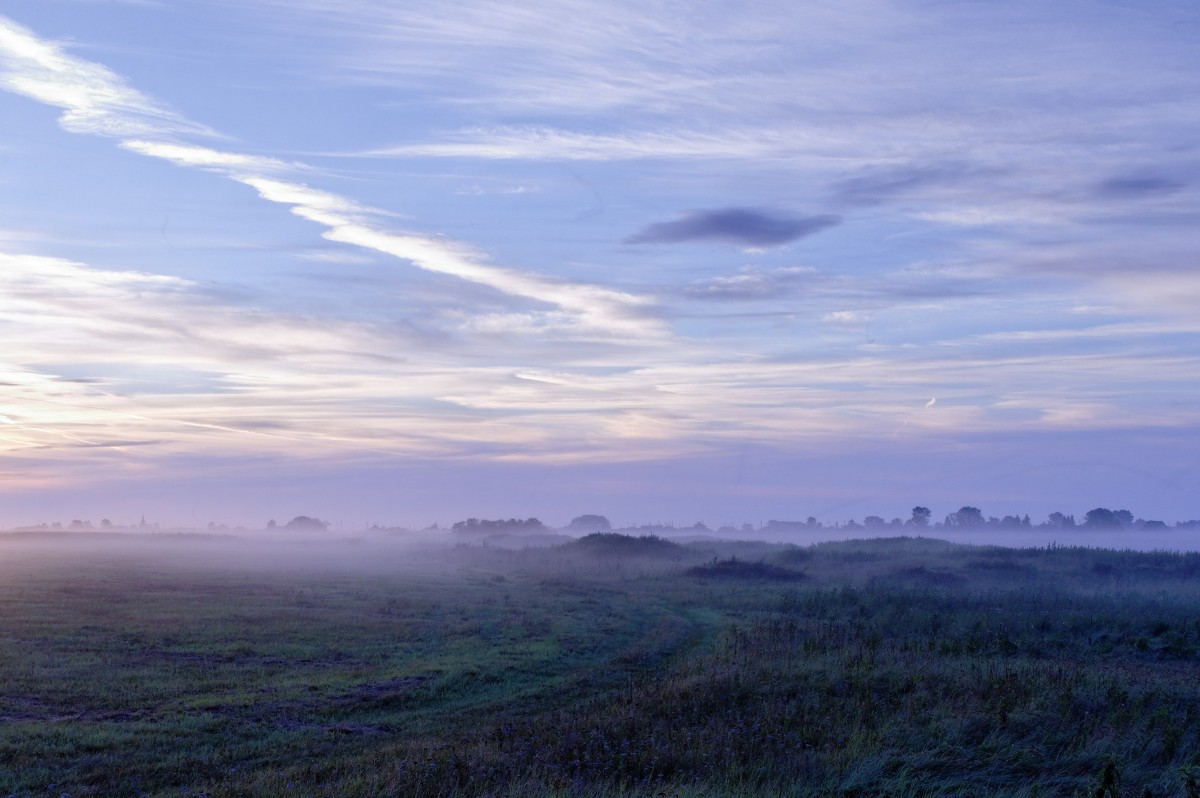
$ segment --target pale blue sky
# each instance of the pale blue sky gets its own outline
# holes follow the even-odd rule
[[[941,515],[969,503],[992,515],[1127,507],[1143,518],[1200,518],[1200,315],[1200,8],[1193,2],[760,2],[383,2],[375,0],[8,0],[0,20],[0,445],[4,498],[0,525],[82,516],[254,524],[292,514],[394,524],[536,514],[555,524],[587,511],[631,521],[728,521],[906,515],[919,502]]]

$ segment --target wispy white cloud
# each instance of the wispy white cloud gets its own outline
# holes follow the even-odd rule
[[[879,348],[871,354],[841,350],[817,357],[739,355],[702,342],[640,352],[633,363],[585,367],[578,356],[556,369],[532,367],[498,357],[468,366],[454,352],[414,346],[387,327],[261,310],[257,303],[230,304],[195,282],[131,271],[113,272],[46,257],[0,256],[0,325],[15,331],[0,363],[0,451],[46,458],[60,468],[90,446],[147,458],[239,452],[327,459],[376,453],[458,456],[563,462],[681,455],[740,442],[809,444],[842,436],[936,435],[1013,429],[1090,429],[1125,426],[1147,392],[1174,395],[1200,367],[1196,357],[1150,350],[1140,355],[1063,351],[1059,341],[1029,337],[1024,354],[995,355],[977,338],[917,349]],[[1200,411],[1185,403],[1166,403],[1139,423],[1165,426],[1200,423]],[[495,338],[534,322],[513,317],[473,317],[479,333]],[[1110,331],[1118,342],[1154,331]],[[937,396],[937,413],[921,413],[932,394]]]
[[[169,161],[180,166],[205,169],[222,174],[238,174],[255,175],[293,172],[303,168],[300,164],[283,162],[277,159],[215,150],[210,148],[173,142],[128,139],[120,143],[121,147],[140,154]]]
[[[253,308],[220,303],[204,286],[180,278],[130,271],[98,270],[76,262],[39,256],[0,253],[0,305],[4,322],[13,329],[35,331],[8,348],[8,355],[26,363],[113,363],[116,356],[133,366],[173,363],[180,367],[210,372],[223,364],[263,361],[321,359],[323,354],[337,352],[349,358],[357,348],[366,357],[372,350],[350,345],[349,340],[367,340],[366,332],[349,323],[283,318]]]
[[[37,256],[0,254],[0,326],[15,332],[0,362],[0,414],[7,418],[1,452],[69,452],[81,445],[123,447],[149,441],[142,457],[255,451],[262,455],[287,452],[291,457],[348,456],[355,453],[462,454],[492,447],[503,453],[551,435],[548,430],[465,408],[455,411],[454,395],[503,382],[507,368],[465,366],[451,353],[412,345],[401,332],[384,326],[262,310],[258,303],[229,304],[192,281],[137,272],[100,270],[75,262]],[[423,409],[433,399],[441,404],[434,416]]]
[[[379,336],[359,325],[268,314],[252,308],[226,305],[209,296],[203,287],[182,279],[128,271],[106,271],[59,259],[0,253],[0,325],[17,332],[5,352],[0,400],[4,415],[25,433],[24,441],[9,441],[19,449],[63,445],[62,440],[93,444],[150,438],[178,443],[178,432],[184,427],[263,437],[244,412],[229,412],[240,393],[237,379],[227,374],[230,362],[272,373],[302,374],[324,362],[376,364],[370,342]],[[280,405],[285,396],[277,395],[253,411],[265,419],[274,415],[282,431],[267,436],[320,443],[326,436],[287,434],[293,412]]]
[[[739,300],[777,298],[787,296],[815,275],[815,270],[808,267],[785,267],[770,271],[744,266],[736,275],[720,276],[692,283],[683,289],[685,295],[695,298],[714,300]]]
[[[290,206],[294,214],[327,228],[324,235],[329,240],[391,255],[408,261],[423,269],[478,283],[507,294],[557,306],[564,312],[528,314],[539,322],[524,329],[529,332],[576,333],[586,338],[618,339],[627,336],[664,335],[664,327],[647,312],[654,302],[647,298],[598,286],[579,284],[489,265],[483,253],[457,242],[427,236],[396,234],[381,228],[375,220],[386,214],[329,192],[274,177],[289,166],[277,160],[215,151],[207,148],[143,141],[126,141],[121,145],[134,151],[181,165],[215,170],[255,189],[263,199]]]
[[[843,325],[861,326],[865,320],[859,311],[839,310],[826,313],[822,320],[832,324]]]
[[[920,430],[952,432],[1041,427],[1048,430],[1125,426],[1141,391],[1168,388],[1183,379],[1175,369],[1188,367],[1175,355],[1136,357],[1062,353],[1007,357],[942,349],[919,355],[858,356],[816,361],[725,360],[720,362],[664,364],[604,375],[522,372],[517,380],[481,381],[486,390],[457,393],[447,398],[471,408],[514,411],[539,406],[558,415],[557,424],[577,424],[581,413],[593,414],[610,431],[657,429],[682,441],[715,443],[724,440],[817,440],[849,434],[920,434]],[[1155,409],[1155,417],[1138,422],[1167,426],[1195,424],[1200,418],[1200,410],[1175,404]],[[1103,401],[1080,402],[1080,396],[1094,396],[1095,369],[1105,369],[1111,386]],[[938,414],[921,413],[936,394]],[[1025,414],[1015,419],[1010,411],[1019,404]],[[1086,413],[1076,412],[1085,403]]]
[[[538,193],[543,189],[535,185],[503,185],[488,187],[477,183],[457,188],[455,193],[460,196],[512,195],[531,194]]]
[[[367,156],[390,157],[454,157],[505,160],[547,160],[604,161],[650,159],[751,159],[789,156],[836,157],[842,146],[834,132],[825,133],[815,130],[728,129],[711,131],[681,129],[603,134],[537,126],[470,129],[451,133],[446,141],[385,147],[362,153]]]
[[[319,263],[364,265],[374,263],[373,259],[368,254],[349,251],[345,251],[341,248],[322,250],[312,250],[299,253],[300,258]]]
[[[0,86],[67,110],[61,122],[69,131],[117,137],[125,149],[179,165],[215,172],[254,188],[263,199],[290,206],[294,214],[326,228],[326,239],[395,256],[421,268],[483,285],[508,295],[556,306],[557,312],[533,312],[540,318],[535,331],[578,336],[592,340],[666,335],[664,325],[647,312],[654,300],[599,286],[582,284],[490,265],[483,254],[465,245],[432,236],[392,233],[378,223],[389,214],[285,177],[303,168],[272,158],[240,154],[176,141],[168,137],[211,132],[161,108],[104,67],[65,54],[61,48],[42,41],[20,26],[0,18],[0,56],[4,57]]]
[[[553,280],[542,276],[487,265],[483,254],[463,245],[427,236],[395,234],[361,222],[362,210],[338,197],[297,184],[257,177],[234,177],[256,189],[264,199],[290,205],[296,214],[327,227],[326,239],[385,253],[408,261],[425,270],[449,275],[493,288],[503,293],[553,305],[561,309],[558,313],[534,313],[540,322],[535,327],[542,332],[575,333],[585,338],[621,340],[630,336],[663,336],[666,332],[660,321],[648,313],[654,302],[647,298],[599,286]]]
[[[322,67],[354,80],[404,86],[454,75],[455,85],[444,89],[449,100],[511,109],[597,112],[626,108],[652,108],[668,115],[681,109],[727,112],[743,107],[773,74],[766,62],[791,62],[807,43],[846,41],[852,32],[869,36],[885,34],[901,19],[890,2],[862,0],[856,4],[808,3],[803,14],[775,1],[757,6],[752,13],[715,4],[680,9],[667,4],[575,0],[526,3],[519,9],[489,0],[468,0],[452,9],[427,0],[401,4],[324,0],[260,0],[271,25],[303,39],[309,47],[324,53]]]
[[[186,135],[208,137],[216,136],[211,129],[188,120],[129,86],[120,76],[101,65],[71,56],[62,47],[40,39],[27,29],[0,15],[0,87],[62,109],[61,124],[71,132],[121,137]]]
[[[509,161],[629,162],[679,186],[699,170],[710,179],[703,185],[745,185],[747,169],[779,196],[790,188],[807,199],[821,196],[835,208],[945,228],[947,237],[1005,235],[1035,243],[1061,230],[1091,230],[1140,212],[1194,227],[1198,174],[1190,133],[1200,124],[1200,92],[1192,78],[1196,64],[1177,4],[1158,5],[1142,14],[1112,4],[1084,18],[1071,7],[1022,2],[993,6],[876,0],[804,4],[803,12],[774,2],[741,9],[704,3],[683,13],[669,5],[582,1],[526,4],[519,13],[485,0],[457,4],[453,12],[429,2],[393,4],[263,0],[281,29],[315,46],[312,69],[337,78],[424,89],[453,104],[469,104],[475,126],[441,132],[419,131],[361,153],[362,157],[449,158]]]
[[[0,228],[0,244],[7,246],[34,243],[46,240],[46,235],[30,230],[10,229]]]
[[[151,7],[161,7],[163,4],[163,0],[51,0],[51,2],[61,2],[83,4],[96,4],[103,3],[111,5],[118,4]]]

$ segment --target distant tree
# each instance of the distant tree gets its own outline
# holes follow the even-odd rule
[[[921,527],[925,527],[929,525],[931,514],[931,510],[923,506],[917,506],[912,509],[910,518],[907,523],[913,526]]]
[[[101,520],[100,524],[103,529],[110,529],[113,525],[111,521],[107,518]]]
[[[312,531],[323,532],[328,530],[328,523],[319,519],[301,515],[294,518],[284,525],[285,529],[296,531]]]
[[[585,514],[573,518],[571,521],[564,529],[569,531],[586,533],[605,532],[610,531],[612,527],[610,521],[605,516],[596,514]]]
[[[867,528],[881,528],[886,526],[886,521],[881,517],[873,515],[864,517],[863,525]]]
[[[1055,528],[1072,528],[1076,526],[1076,522],[1073,515],[1065,515],[1060,512],[1053,512],[1048,516],[1047,526]]]
[[[1133,514],[1129,511],[1124,509],[1112,511],[1106,508],[1095,508],[1086,514],[1085,526],[1094,527],[1129,527],[1134,525],[1135,521]]]
[[[452,531],[456,533],[469,534],[496,534],[503,533],[507,534],[518,533],[544,533],[550,531],[535,516],[527,519],[518,519],[514,518],[494,520],[471,518],[453,524]]]
[[[945,522],[945,526],[962,527],[974,527],[984,525],[984,517],[980,509],[969,506],[964,506],[957,511],[948,515]]]
[[[274,529],[277,527],[277,523],[274,519],[270,519],[267,524],[267,529]]]
[[[1085,519],[1085,526],[1090,527],[1114,527],[1119,525],[1119,524],[1113,511],[1106,508],[1095,508],[1086,512]]]

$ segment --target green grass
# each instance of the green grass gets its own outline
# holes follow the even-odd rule
[[[1107,774],[1119,777],[1121,794],[1183,795],[1197,765],[1200,688],[1194,676],[1200,654],[1200,558],[1191,555],[1062,549],[1010,550],[902,538],[796,547],[707,543],[668,549],[653,540],[604,538],[547,550],[406,548],[385,540],[303,548],[144,537],[132,547],[102,538],[35,540],[11,537],[0,546],[0,795],[469,795],[656,796],[1091,795]]]

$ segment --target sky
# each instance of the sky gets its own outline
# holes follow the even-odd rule
[[[604,513],[616,523],[754,523],[771,519],[904,517],[919,503],[939,517],[968,504],[994,516],[1111,507],[1170,522],[1200,517],[1200,9],[1193,0],[1042,0],[633,1],[231,0],[5,0],[0,26],[0,527],[74,518],[258,525],[304,513],[349,526],[536,516],[558,525],[581,513]]]

